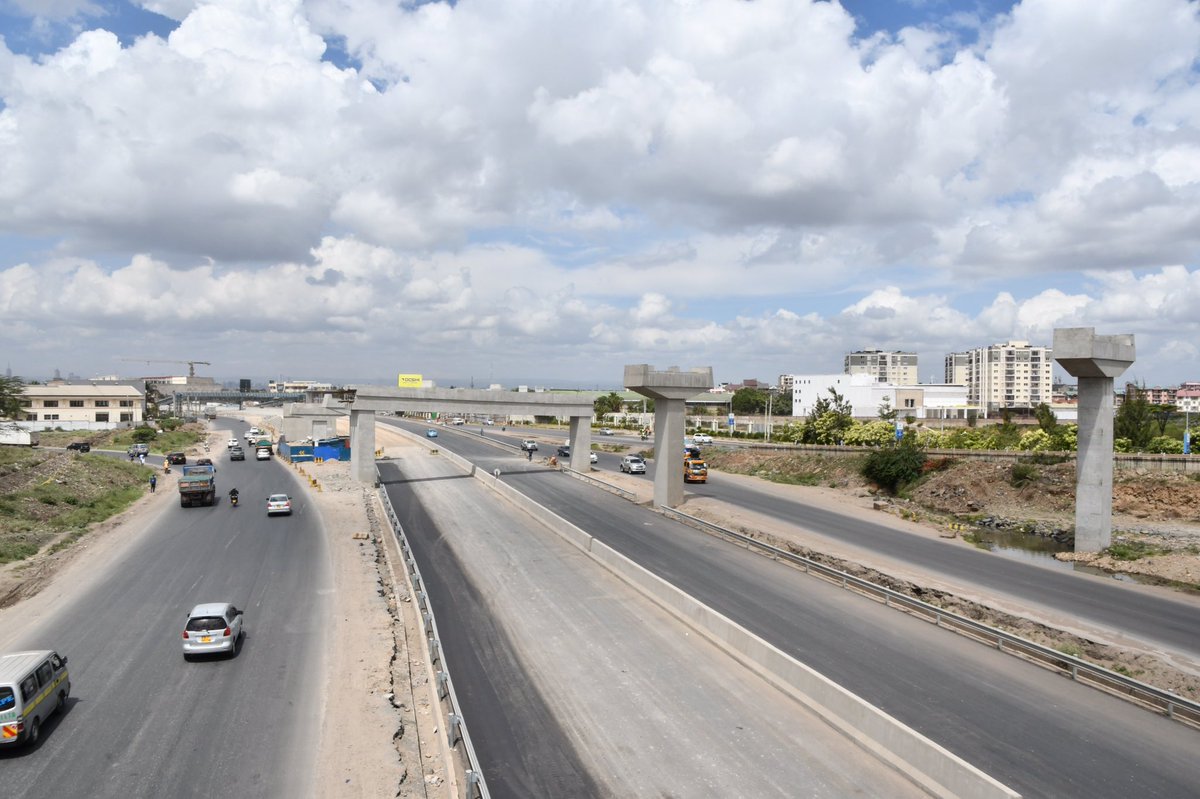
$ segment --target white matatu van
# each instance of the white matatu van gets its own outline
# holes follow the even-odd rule
[[[0,749],[25,743],[36,744],[39,739],[42,725],[50,715],[64,707],[70,691],[70,680],[66,665],[67,658],[49,650],[19,652],[0,655]]]

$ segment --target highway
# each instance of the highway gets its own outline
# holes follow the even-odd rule
[[[379,463],[380,474],[422,570],[423,585],[435,610],[443,652],[493,799],[679,796],[915,797],[926,795],[896,772],[862,753],[848,738],[745,669],[547,529],[464,474],[454,463],[412,446],[397,460]]]
[[[332,588],[319,516],[309,510],[289,471],[274,461],[229,462],[222,448],[213,450],[220,500],[215,507],[181,508],[174,496],[158,499],[136,541],[92,586],[50,616],[17,625],[23,604],[3,611],[0,650],[52,648],[67,656],[73,689],[65,711],[49,720],[38,747],[0,751],[0,780],[4,795],[27,799],[75,797],[310,796],[321,701],[323,640],[331,621],[325,596]],[[183,661],[181,628],[192,605],[208,601],[230,601],[245,611],[246,639],[237,657]],[[265,495],[279,491],[290,493],[297,502],[292,517],[265,517]],[[232,509],[224,493],[237,484],[243,503]],[[176,471],[159,482],[159,492],[174,493]],[[222,419],[218,424],[241,430],[242,424]]]
[[[746,486],[743,481],[722,481],[716,472],[707,484],[688,484],[686,492],[709,497],[787,522],[794,526],[910,564],[915,569],[943,574],[988,592],[1000,593],[1125,634],[1200,659],[1200,606],[1193,599],[1172,597],[1166,592],[1145,592],[1111,579],[1045,568],[979,550],[952,546],[931,539],[899,533],[893,527],[867,522]],[[619,456],[600,452],[598,469],[619,471]],[[642,449],[636,438],[616,439],[597,437],[597,442],[616,441]],[[653,480],[655,462],[648,460],[646,479]],[[650,449],[652,442],[645,442],[644,449]]]
[[[1192,797],[1200,783],[1200,733],[1093,690],[859,597],[849,610],[835,596],[839,589],[704,534],[564,475],[546,470],[479,440],[476,435],[442,434],[438,445],[467,457],[487,471],[500,467],[506,482],[641,564],[1026,796]],[[1115,603],[1131,592],[1107,593]],[[424,426],[404,424],[410,431],[423,432]]]

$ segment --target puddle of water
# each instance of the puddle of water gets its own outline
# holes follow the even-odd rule
[[[1070,547],[1044,537],[1014,532],[985,529],[978,529],[972,532],[975,546],[1006,558],[1062,571],[1075,571],[1133,583],[1156,584],[1153,580],[1136,575],[1123,573],[1114,574],[1088,565],[1055,559],[1054,553],[1072,551]]]

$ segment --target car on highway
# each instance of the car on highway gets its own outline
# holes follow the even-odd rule
[[[713,440],[711,435],[703,433],[697,433],[692,436],[693,442],[697,444],[711,444]]]
[[[231,438],[227,440],[227,448],[232,449],[240,446],[240,441],[236,438]]]
[[[167,462],[174,465],[181,465],[186,464],[187,460],[185,453],[181,452],[173,452],[167,454],[166,457]]]
[[[182,644],[184,659],[190,661],[195,655],[212,654],[224,654],[235,655],[243,635],[243,612],[230,603],[203,603],[197,605],[189,612],[182,635]]]
[[[599,429],[598,434],[606,436],[610,436],[614,435],[614,431],[607,427],[603,427]]]
[[[262,461],[271,459],[271,452],[269,448],[261,447],[256,450],[256,460]]]
[[[127,454],[133,457],[136,457],[149,455],[149,446],[145,443],[136,443],[127,448]]]
[[[212,459],[205,457],[204,458],[200,458],[196,461],[196,465],[206,465],[210,466],[214,465]]]
[[[425,434],[427,438],[438,438],[438,431],[434,429],[430,428],[431,429],[427,429],[426,434]]]
[[[557,448],[557,456],[560,458],[570,458],[570,447],[567,445],[562,445]]]
[[[70,451],[71,450],[78,451],[82,453],[90,452],[90,443],[86,442],[73,442],[67,445],[66,449]]]
[[[16,652],[0,655],[0,750],[21,745],[36,745],[40,737],[42,725],[49,716],[64,708],[71,687],[66,658],[50,650]]]
[[[229,449],[229,457],[231,461],[236,460],[245,461],[245,450],[240,446],[235,446]]]
[[[451,421],[453,425],[465,425],[465,419],[461,418],[455,418]]]
[[[622,458],[620,466],[620,471],[632,474],[644,474],[646,471],[646,465],[644,460],[641,456],[633,455],[627,455]]]
[[[521,443],[521,451],[532,452],[539,450],[537,442],[531,439],[524,439]]]
[[[290,515],[292,512],[292,505],[290,496],[282,493],[271,494],[267,499],[267,515]]]

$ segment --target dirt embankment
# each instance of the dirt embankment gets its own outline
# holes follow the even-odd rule
[[[1053,538],[1069,546],[1074,537],[1075,469],[1073,463],[1041,464],[1034,463],[1000,464],[950,459],[927,464],[931,469],[899,499],[890,499],[885,509],[909,519],[943,527],[953,523],[991,530]],[[1200,590],[1200,479],[1184,474],[1134,472],[1115,474],[1113,490],[1113,547],[1106,553],[1059,553],[1059,559],[1079,561],[1112,573],[1130,573]],[[859,474],[864,457],[741,450],[713,450],[706,455],[713,467],[787,484],[821,486],[861,496],[880,493]]]

